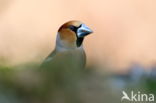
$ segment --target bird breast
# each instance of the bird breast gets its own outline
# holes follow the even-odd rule
[[[52,55],[50,59],[48,57],[47,59],[47,63],[46,61],[45,65],[51,68],[55,68],[60,69],[62,68],[67,69],[79,69],[84,68],[86,61],[86,56],[84,51],[83,48],[77,48],[77,49],[66,51],[58,52],[56,51],[51,54]],[[55,55],[52,54],[56,53],[55,54]]]

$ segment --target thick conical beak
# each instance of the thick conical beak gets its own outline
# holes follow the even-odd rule
[[[81,38],[89,34],[90,34],[94,32],[88,27],[84,24],[82,24],[81,27],[79,27],[77,31],[77,35],[80,39]]]

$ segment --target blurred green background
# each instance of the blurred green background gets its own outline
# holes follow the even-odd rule
[[[136,92],[156,94],[156,48],[155,43],[156,45],[156,18],[156,1],[154,0],[147,1],[147,0],[91,0],[80,0],[76,1],[70,0],[6,0],[0,0],[0,76],[0,103],[108,103],[121,102],[122,92],[123,91],[130,93],[132,90]],[[86,69],[78,68],[74,69],[61,67],[58,69],[54,67],[48,67],[45,69],[40,68],[40,65],[46,56],[54,49],[57,30],[61,25],[70,20],[80,20],[90,27],[95,32],[86,38],[85,37],[84,46],[87,57],[87,62]]]
[[[137,64],[135,64],[130,68],[128,72],[124,73],[112,73],[108,72],[102,73],[96,70],[96,65],[85,68],[87,69],[77,68],[71,68],[59,67],[61,68],[50,67],[42,68],[37,65],[28,64],[23,66],[15,67],[0,67],[0,103],[106,103],[104,102],[111,103],[115,103],[113,102],[121,103],[121,97],[123,96],[122,91],[126,91],[129,96],[132,90],[136,93],[140,92],[140,93],[149,95],[150,94],[156,95],[156,71],[155,67],[152,72],[144,71],[144,68]],[[125,100],[124,99],[123,103],[132,103],[132,102]],[[144,101],[144,103],[149,103],[148,101]],[[142,101],[138,103],[142,103]]]

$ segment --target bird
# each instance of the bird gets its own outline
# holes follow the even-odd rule
[[[83,46],[83,42],[85,37],[93,32],[89,27],[80,21],[76,20],[72,20],[63,24],[58,30],[56,38],[56,44],[54,49],[50,54],[43,62],[41,66],[41,67],[46,68],[52,69],[50,68],[60,69],[64,68],[69,69],[74,69],[85,68],[86,60],[86,55]]]

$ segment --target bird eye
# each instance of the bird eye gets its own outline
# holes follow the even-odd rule
[[[78,28],[72,25],[68,27],[70,28],[70,29],[76,33]]]

